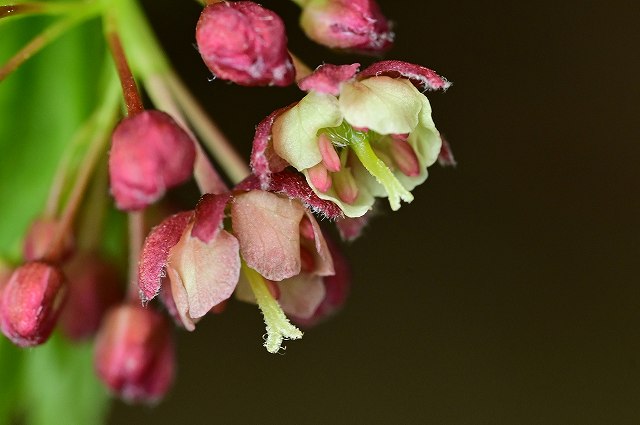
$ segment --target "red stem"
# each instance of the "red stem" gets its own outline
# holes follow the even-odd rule
[[[119,38],[115,32],[108,32],[107,39],[111,53],[116,65],[117,70],[120,80],[123,92],[125,103],[129,117],[133,116],[144,111],[144,107],[138,91],[136,83],[127,61],[126,56]]]

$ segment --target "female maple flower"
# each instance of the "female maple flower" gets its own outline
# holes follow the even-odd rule
[[[388,197],[392,210],[400,208],[400,201],[410,202],[414,199],[410,191],[427,179],[427,167],[436,162],[443,143],[431,117],[431,107],[428,100],[417,88],[428,90],[446,89],[451,83],[427,68],[399,61],[382,61],[357,74],[358,64],[340,66],[323,64],[312,74],[299,82],[300,88],[310,92],[294,106],[277,111],[261,123],[256,134],[252,156],[253,171],[267,181],[271,172],[277,172],[289,164],[305,175],[309,184],[320,198],[335,202],[348,217],[361,217],[372,207],[375,197]]]
[[[259,180],[251,176],[238,185],[233,192],[203,195],[195,209],[170,216],[152,230],[145,240],[139,265],[139,282],[141,298],[145,303],[161,293],[164,275],[169,276],[170,294],[165,302],[186,330],[194,330],[198,320],[230,297],[243,274],[264,316],[268,335],[264,346],[271,352],[278,352],[284,339],[299,339],[303,334],[287,320],[285,312],[304,319],[313,319],[327,295],[322,278],[335,273],[331,254],[320,229],[310,209],[321,212],[328,217],[336,218],[341,213],[333,203],[318,199],[299,173],[283,172],[274,175],[268,191],[261,190]],[[230,227],[224,223],[227,215],[230,219]]]

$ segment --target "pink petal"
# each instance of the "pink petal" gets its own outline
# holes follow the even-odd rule
[[[276,118],[281,114],[295,105],[295,103],[280,109],[273,112],[258,124],[254,137],[253,142],[250,164],[253,172],[259,179],[262,189],[267,191],[271,174],[284,170],[289,165],[286,161],[277,155],[271,142],[272,136],[271,136],[273,124]]]
[[[301,270],[299,225],[304,213],[304,208],[299,202],[284,198],[269,192],[255,190],[236,196],[231,206],[232,216],[232,225],[240,243],[240,252],[247,265],[257,271],[267,279],[279,281],[298,274]]]
[[[167,263],[167,258],[170,250],[180,239],[185,228],[193,216],[193,211],[188,211],[175,214],[167,218],[159,225],[153,228],[145,240],[140,257],[138,268],[138,282],[140,289],[140,296],[143,303],[146,303],[158,295],[161,285],[161,280],[164,274],[163,270]]]
[[[451,86],[451,83],[444,78],[440,76],[433,70],[418,65],[396,60],[388,60],[384,61],[376,62],[357,75],[359,80],[377,76],[388,76],[394,78],[407,78],[418,88],[422,90],[436,90],[441,89],[445,90]]]
[[[321,276],[334,275],[334,267],[330,252],[320,227],[312,213],[306,209],[305,211],[306,216],[311,224],[314,235],[315,247],[314,258],[315,268],[313,273]]]
[[[340,219],[336,220],[336,225],[343,241],[352,241],[356,239],[361,235],[363,230],[367,225],[373,215],[373,209],[360,217],[354,218],[347,217]]]
[[[335,96],[339,96],[341,83],[348,80],[352,79],[358,71],[360,64],[355,63],[350,65],[342,65],[324,64],[317,67],[312,74],[300,80],[298,83],[299,88],[307,92],[313,90],[318,92],[331,94]]]
[[[301,274],[277,283],[280,290],[280,297],[278,301],[284,312],[290,315],[303,319],[308,319],[313,316],[318,307],[322,302],[325,297],[326,291],[322,278],[320,276],[305,274]]]
[[[170,251],[167,265],[176,307],[186,328],[191,330],[193,326],[193,320],[201,317],[208,313],[212,307],[229,298],[235,288],[239,278],[240,269],[239,248],[237,238],[222,229],[217,236],[208,243],[204,243],[199,239],[191,236],[192,229],[187,227],[181,239]]]
[[[220,195],[206,194],[201,197],[196,207],[195,212],[194,224],[191,235],[206,243],[215,238],[222,227],[222,222],[224,218],[224,211],[227,204],[231,198],[231,193],[228,193]]]
[[[313,315],[307,318],[293,315],[289,316],[293,322],[299,325],[307,328],[313,326],[329,317],[341,308],[345,303],[349,293],[351,276],[348,264],[346,260],[336,245],[330,239],[326,239],[331,253],[335,269],[335,275],[323,277],[323,282],[325,289],[325,296],[313,314]]]
[[[173,320],[175,324],[184,328],[184,324],[176,306],[173,294],[172,293],[172,287],[171,282],[168,276],[165,276],[162,280],[162,285],[161,289],[159,293],[159,299],[165,307],[168,314]]]
[[[266,190],[285,195],[290,198],[300,200],[307,208],[311,209],[314,213],[318,213],[327,218],[331,219],[335,219],[343,216],[342,210],[333,202],[321,199],[315,194],[302,174],[290,171],[284,171],[274,174],[272,174]],[[240,190],[249,190],[262,188],[259,178],[255,176],[250,176],[234,188]]]
[[[457,163],[455,159],[451,148],[449,142],[445,138],[441,136],[442,144],[440,152],[438,157],[438,161],[441,166],[451,166],[456,167]]]
[[[179,274],[174,268],[168,268],[167,272],[169,277],[171,290],[170,293],[173,299],[177,314],[181,323],[187,331],[191,331],[195,330],[195,322],[192,317],[188,313],[189,309],[188,296],[186,290]]]

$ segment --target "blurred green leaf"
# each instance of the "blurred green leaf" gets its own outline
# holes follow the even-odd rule
[[[103,419],[108,400],[106,392],[98,381],[93,368],[91,344],[72,345],[59,336],[55,336],[43,346],[24,353],[24,395],[22,407],[27,423],[33,425],[51,425],[55,424],[84,425],[100,424]]]
[[[10,343],[7,339],[0,337],[0,408],[0,424],[10,423],[10,418],[13,413],[18,402],[18,398],[21,381],[20,377],[23,359],[21,355],[21,350]]]
[[[78,27],[66,34],[29,60],[12,75],[0,83],[0,198],[3,208],[0,223],[0,256],[19,259],[21,240],[28,224],[41,210],[44,205],[54,172],[61,156],[76,130],[88,116],[99,96],[99,77],[105,55],[99,24],[95,20]],[[55,337],[44,346],[33,349],[20,350],[12,346],[3,337],[0,343],[0,423],[10,423],[11,411],[19,410],[28,424],[44,425],[53,424],[96,424],[102,422],[108,399],[93,371],[91,350],[89,346],[76,346]],[[53,18],[32,17],[2,24],[0,28],[0,64],[4,62],[32,37],[43,29]]]

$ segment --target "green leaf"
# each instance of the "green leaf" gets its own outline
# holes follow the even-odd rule
[[[27,423],[33,425],[53,425],[62,423],[72,425],[89,425],[102,423],[108,404],[108,396],[94,374],[92,348],[91,344],[74,345],[55,335],[44,346],[24,352],[24,389],[22,407]]]
[[[0,223],[0,256],[19,260],[22,237],[30,221],[41,212],[58,162],[77,129],[96,106],[100,88],[99,80],[105,51],[99,23],[95,20],[71,30],[29,60],[12,75],[0,83],[0,160],[0,203],[3,207]],[[93,371],[91,347],[87,345],[77,346],[56,337],[40,348],[19,350],[1,336],[0,345],[0,423],[11,423],[12,415],[23,415],[25,423],[38,425],[59,424],[97,424],[103,421],[108,398]],[[48,17],[29,17],[0,25],[0,63],[4,63],[27,42],[55,19]]]

